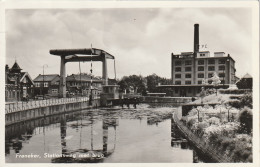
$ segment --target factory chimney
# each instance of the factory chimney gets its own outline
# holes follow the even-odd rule
[[[199,24],[194,24],[194,57],[198,56],[197,55],[197,52],[199,52]]]

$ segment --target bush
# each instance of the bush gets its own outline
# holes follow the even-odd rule
[[[252,131],[252,120],[253,118],[251,109],[250,109],[246,107],[240,112],[240,113],[238,118],[240,123],[240,128],[239,132],[242,133],[250,134]]]
[[[241,104],[243,107],[246,106],[250,108],[252,108],[252,92],[248,93],[247,93],[242,96],[241,100]]]
[[[219,93],[224,94],[242,94],[250,92],[252,92],[252,90],[248,89],[238,89],[234,90],[230,89],[219,89]]]
[[[228,104],[229,105],[235,108],[241,108],[241,102],[238,100],[232,100],[234,101],[229,101]]]

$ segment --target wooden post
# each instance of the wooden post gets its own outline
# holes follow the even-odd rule
[[[102,66],[103,64],[102,69],[102,75],[103,83],[104,85],[108,85],[108,81],[107,66],[107,61],[105,55],[103,55]]]
[[[66,98],[66,75],[65,60],[65,56],[59,56],[61,57],[60,72],[60,79],[59,92],[59,96],[63,98]]]

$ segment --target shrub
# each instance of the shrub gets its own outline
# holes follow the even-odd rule
[[[252,92],[252,90],[248,89],[235,89],[237,90],[233,89],[219,89],[219,93],[224,94],[243,94],[248,92]]]
[[[246,107],[240,112],[239,117],[239,119],[238,117],[240,124],[240,131],[238,132],[242,133],[245,133],[250,134],[252,131],[252,120],[253,118],[251,109],[250,109]]]
[[[228,104],[229,105],[235,108],[241,108],[241,102],[238,100],[232,100],[234,101],[229,101]]]
[[[250,108],[252,108],[252,92],[248,93],[247,93],[242,96],[241,100],[241,104],[243,107],[246,106]]]

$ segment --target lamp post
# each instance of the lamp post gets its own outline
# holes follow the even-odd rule
[[[45,99],[44,94],[44,69],[45,65],[47,68],[48,66],[49,65],[45,64],[43,66],[43,92],[42,90],[43,96],[43,101]]]
[[[230,64],[228,63],[230,63],[230,59],[228,57],[227,62],[227,68],[228,72],[227,72],[230,79],[230,73],[229,68]],[[228,84],[231,84],[229,81]],[[223,83],[224,85],[224,80]],[[229,56],[229,55],[228,54],[228,56]]]

